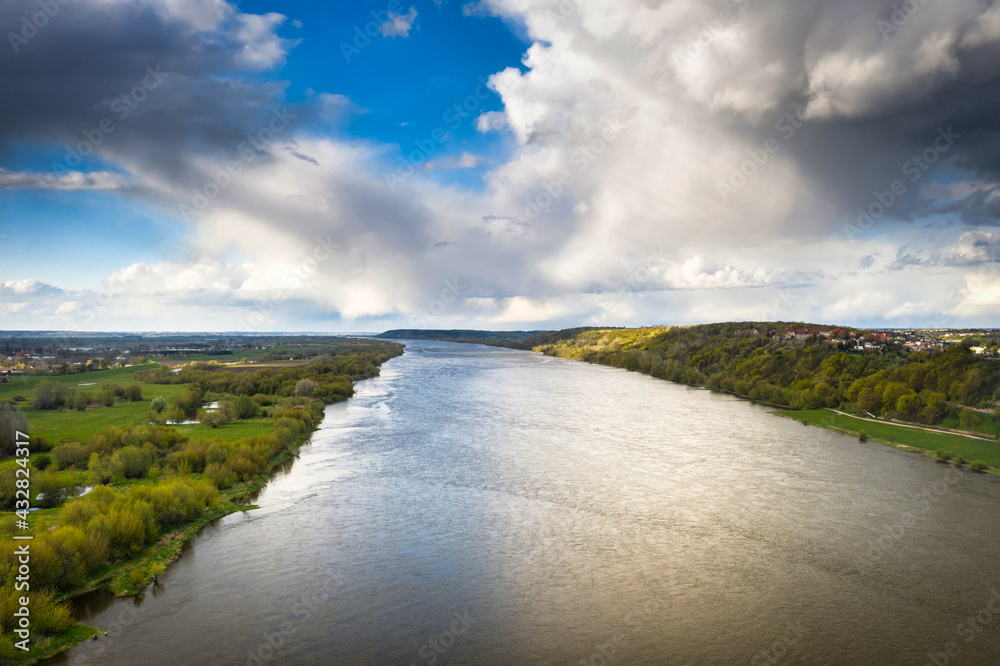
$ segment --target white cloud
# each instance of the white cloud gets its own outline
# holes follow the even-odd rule
[[[475,168],[487,161],[487,158],[481,155],[476,155],[468,152],[464,152],[457,156],[451,156],[443,160],[427,162],[423,167],[426,170],[437,170],[464,169]]]
[[[390,12],[388,14],[389,19],[381,25],[380,30],[383,37],[408,37],[411,29],[418,15],[415,6],[412,6],[406,14],[397,14]]]

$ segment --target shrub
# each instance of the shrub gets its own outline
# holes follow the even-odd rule
[[[295,387],[295,396],[306,397],[311,396],[319,387],[319,383],[310,379],[304,378],[297,381]]]
[[[141,478],[152,467],[154,460],[154,454],[150,451],[133,446],[128,446],[116,452],[112,459],[112,464],[116,467],[120,468],[122,473],[125,478]]]
[[[77,411],[85,411],[90,403],[91,402],[90,397],[88,394],[80,392],[75,395],[73,406]]]
[[[141,586],[145,579],[145,575],[140,568],[135,568],[131,570],[129,578],[131,583],[133,587]]]
[[[174,400],[174,405],[176,409],[183,411],[186,418],[194,417],[204,400],[204,395],[202,391],[195,387],[190,387],[183,393],[177,396]]]
[[[236,419],[248,419],[256,417],[260,409],[251,397],[245,395],[241,395],[223,401],[223,405],[230,410]]]
[[[106,407],[112,407],[116,404],[117,397],[113,390],[102,389],[97,395],[97,402],[104,405]]]
[[[0,456],[8,456],[13,455],[17,438],[16,433],[19,431],[26,434],[29,434],[29,424],[27,418],[20,408],[14,409],[8,404],[4,403],[0,405]]]
[[[131,402],[138,402],[143,400],[141,387],[138,385],[130,385],[124,388],[123,397]]]
[[[869,440],[869,436],[867,435],[866,431],[862,430],[860,430],[858,434],[858,438],[860,442],[866,442]]]
[[[158,414],[163,412],[166,410],[167,404],[166,398],[163,396],[155,396],[151,402],[151,409]]]
[[[51,508],[60,504],[67,495],[67,489],[75,489],[77,485],[73,474],[65,472],[59,472],[52,470],[37,473],[32,480],[32,493],[36,498],[38,506],[45,508]],[[38,496],[42,496],[42,500],[37,500]]]
[[[198,411],[198,420],[200,424],[215,428],[228,424],[231,420],[226,410],[221,409],[209,410],[202,409]]]
[[[236,475],[227,465],[216,463],[210,463],[205,468],[204,473],[204,477],[213,483],[217,488],[222,489],[227,488],[236,483]]]
[[[40,410],[54,410],[65,405],[68,398],[72,401],[75,390],[68,386],[62,383],[49,380],[45,380],[36,385],[33,393],[32,404],[32,408]]]
[[[991,466],[982,461],[973,461],[970,465],[970,469],[977,472],[982,472],[988,469]]]
[[[88,464],[88,469],[91,483],[95,485],[102,485],[117,482],[124,480],[124,472],[111,455],[102,455],[96,452],[91,454]]]
[[[51,453],[53,457],[56,461],[60,469],[64,470],[76,468],[81,468],[87,461],[89,457],[88,451],[78,442],[66,442],[55,447]]]
[[[963,409],[959,414],[959,418],[962,429],[975,431],[981,423],[981,417],[974,411],[967,409]]]
[[[950,461],[953,457],[952,453],[942,449],[936,450],[936,457],[940,460],[946,462]]]

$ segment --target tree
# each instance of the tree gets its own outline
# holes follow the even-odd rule
[[[309,397],[319,388],[319,384],[311,379],[303,378],[296,383],[295,390],[296,396],[303,397]]]
[[[165,410],[167,406],[167,402],[165,396],[155,396],[151,402],[151,407],[153,411],[157,413],[161,413]]]
[[[254,403],[253,399],[245,395],[241,395],[224,400],[222,404],[232,412],[233,416],[237,419],[247,419],[256,417],[259,410],[258,406]]]
[[[47,380],[39,383],[34,389],[32,403],[32,408],[40,410],[54,410],[65,405],[67,398],[71,397],[75,391],[71,388],[60,382]]]
[[[981,422],[979,415],[974,411],[967,409],[962,409],[959,415],[959,418],[962,429],[973,431],[977,429]]]
[[[138,385],[130,385],[124,388],[123,395],[125,398],[131,402],[138,402],[143,399],[141,387]]]
[[[116,401],[116,396],[113,390],[105,388],[98,392],[97,401],[107,407],[113,407]]]
[[[198,411],[198,421],[202,424],[214,428],[227,424],[232,420],[226,410],[221,409],[209,410],[202,409]]]
[[[29,432],[29,426],[28,419],[20,408],[15,409],[6,403],[0,403],[0,455],[7,456],[13,455],[16,443],[18,439],[15,433],[20,432],[27,435]]]

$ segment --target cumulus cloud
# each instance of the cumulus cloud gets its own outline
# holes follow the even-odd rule
[[[380,30],[383,37],[408,37],[418,14],[415,6],[412,6],[406,14],[396,14],[390,11],[388,14],[389,19],[381,25]]]
[[[390,190],[384,176],[399,163],[396,148],[323,132],[334,119],[358,109],[337,91],[312,95],[303,104],[287,105],[284,85],[258,73],[280,65],[296,42],[280,37],[281,14],[253,15],[206,0],[115,0],[64,5],[67,20],[53,21],[46,35],[31,42],[32,67],[25,67],[9,49],[0,54],[0,151],[26,140],[71,148],[112,112],[111,101],[133,89],[151,65],[171,74],[94,151],[128,176],[128,193],[180,219],[179,205],[192,207],[190,262],[129,265],[113,278],[125,284],[121,304],[150,293],[218,306],[210,321],[236,323],[251,307],[344,320],[412,321],[447,284],[466,284],[445,317],[481,317],[485,323],[577,322],[615,293],[610,323],[750,317],[770,311],[778,298],[788,318],[875,322],[947,306],[948,290],[964,283],[967,268],[997,260],[993,233],[961,236],[960,225],[995,226],[1000,218],[1000,134],[995,110],[1000,102],[997,9],[972,0],[925,4],[886,38],[878,22],[892,19],[892,2],[806,0],[714,6],[692,0],[587,0],[481,0],[466,13],[497,16],[524,30],[532,42],[521,65],[493,73],[488,80],[504,106],[475,120],[478,131],[506,133],[511,143],[510,158],[486,172],[482,189],[440,185],[438,169],[482,167],[484,160],[471,152],[429,163]],[[3,171],[1,186],[124,186],[115,173],[81,171],[58,176]],[[852,241],[842,229],[898,179],[906,185],[874,227]],[[942,127],[953,127],[961,138],[911,181],[905,166],[932,146]],[[948,244],[922,242],[912,223],[930,216],[948,216]],[[414,7],[383,25],[383,36],[408,36],[418,15]],[[294,117],[266,145],[240,150],[269,127],[276,113]],[[853,273],[886,265],[879,257],[896,257],[877,289]],[[0,20],[18,20],[32,5],[21,0],[0,7]],[[219,185],[226,164],[250,154],[238,173]],[[732,194],[720,196],[720,183],[730,183]]]

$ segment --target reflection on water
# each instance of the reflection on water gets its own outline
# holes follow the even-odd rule
[[[627,372],[509,350],[416,341],[347,403],[331,406],[312,443],[254,499],[261,509],[225,517],[196,537],[179,560],[141,600],[110,600],[98,594],[81,602],[81,619],[109,628],[109,637],[79,647],[52,663],[137,664],[766,664],[923,664],[944,657],[950,640],[962,651],[947,663],[1000,663],[1000,620],[958,627],[989,605],[994,584],[1000,588],[1000,485],[996,479],[774,417],[757,405]]]

